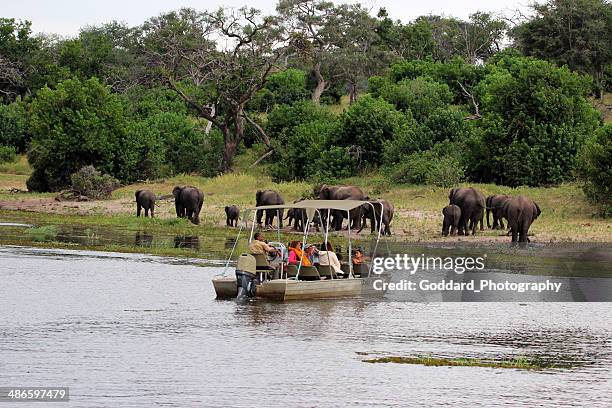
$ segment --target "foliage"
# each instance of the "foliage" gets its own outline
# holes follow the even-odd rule
[[[603,207],[604,213],[609,215],[612,211],[612,124],[606,124],[597,130],[593,136],[586,143],[580,151],[577,169],[577,173],[584,181],[584,191],[587,197],[590,201]]]
[[[266,127],[266,131],[272,140],[276,139],[279,146],[286,146],[292,143],[293,132],[296,127],[302,124],[318,120],[334,122],[335,117],[331,111],[326,107],[317,105],[309,101],[302,101],[291,105],[278,105],[269,113]]]
[[[550,0],[543,4],[534,3],[532,6],[535,16],[516,28],[513,33],[517,46],[527,55],[551,61],[560,66],[566,65],[573,69],[592,75],[595,81],[596,88],[600,92],[605,86],[603,79],[605,67],[612,63],[612,5],[609,1],[601,0]]]
[[[0,164],[2,163],[13,162],[15,161],[17,157],[15,148],[12,146],[6,146],[0,145]]]
[[[432,79],[437,82],[442,83],[447,85],[453,94],[453,103],[458,104],[467,102],[465,93],[462,87],[470,89],[482,80],[487,71],[487,67],[467,63],[465,60],[459,57],[455,57],[451,59],[443,62],[430,59],[416,60],[400,60],[391,65],[389,71],[387,78],[393,83],[397,83],[405,79],[415,79],[419,77],[427,77]]]
[[[116,179],[109,175],[103,174],[96,170],[94,166],[89,165],[82,168],[73,174],[71,176],[71,188],[80,195],[95,199],[107,199],[111,197],[112,191],[119,187],[119,183]]]
[[[124,149],[122,145],[125,135],[126,120],[120,99],[94,78],[83,82],[77,79],[69,79],[58,84],[56,89],[42,88],[31,103],[30,128],[32,140],[28,154],[28,159],[34,170],[28,182],[28,189],[35,191],[57,191],[70,184],[70,175],[86,165],[95,165],[102,173],[115,174],[122,164]]]
[[[396,183],[411,184],[421,184],[434,185],[444,187],[450,187],[456,185],[464,180],[464,170],[459,160],[455,157],[451,155],[447,156],[442,156],[434,150],[429,150],[421,152],[415,152],[410,155],[403,161],[389,169],[389,175],[392,181]]]
[[[300,70],[291,68],[284,71],[278,72],[270,75],[264,88],[259,91],[251,102],[251,107],[259,111],[266,112],[270,111],[274,105],[279,104],[291,105],[299,101],[308,99],[310,93],[306,86],[306,73]]]
[[[185,101],[174,91],[161,87],[153,87],[149,88],[139,85],[131,88],[123,94],[125,96],[127,106],[135,117],[141,119],[145,119],[151,116],[164,112],[171,112],[183,115],[187,115],[189,111]]]
[[[352,176],[356,173],[356,162],[350,149],[346,147],[332,146],[319,152],[319,156],[309,167],[310,179],[317,182],[328,183],[336,182],[339,179],[346,178]]]
[[[383,146],[388,142],[400,136],[409,124],[408,118],[383,99],[364,96],[346,110],[339,118],[340,124],[338,134],[334,143],[339,146],[351,148],[358,159],[358,163],[362,162],[367,164],[376,165],[382,163],[383,155]]]
[[[587,135],[593,132],[599,121],[599,115],[585,98],[591,81],[565,68],[557,68],[547,62],[531,58],[507,57],[496,63],[490,74],[476,87],[476,93],[481,101],[484,114],[480,124],[479,143],[483,151],[481,155],[486,161],[478,164],[482,170],[479,178],[513,186],[520,185],[543,185],[560,183],[571,178],[576,153]]]
[[[27,121],[25,104],[18,100],[18,101],[5,105],[0,104],[0,145],[11,146],[19,153],[25,152],[29,139],[29,135],[27,129]]]
[[[414,79],[404,79],[396,84],[388,84],[379,90],[380,96],[387,101],[394,104],[397,109],[406,112],[410,111],[415,119],[419,122],[423,120],[432,112],[437,109],[445,107],[452,101],[452,95],[449,88],[446,84],[438,83],[427,77],[418,77]]]
[[[277,139],[274,142],[276,154],[276,159],[270,169],[270,173],[274,179],[287,181],[294,180],[302,180],[311,178],[317,170],[318,160],[321,154],[326,148],[326,144],[331,138],[336,127],[336,123],[319,119],[297,125],[293,130],[291,138],[285,145],[281,145]]]

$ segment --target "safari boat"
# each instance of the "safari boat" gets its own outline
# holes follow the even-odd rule
[[[374,274],[371,267],[365,264],[353,265],[351,261],[352,255],[350,212],[364,205],[374,206],[376,203],[354,200],[305,200],[291,204],[262,206],[246,210],[243,217],[244,223],[240,229],[223,273],[214,277],[212,281],[218,299],[232,299],[238,296],[237,280],[234,272],[226,274],[242,230],[247,226],[249,212],[254,212],[249,239],[249,245],[254,237],[257,211],[278,211],[288,209],[298,210],[306,217],[302,242],[305,247],[311,223],[317,213],[324,222],[324,241],[326,246],[328,240],[331,211],[345,211],[349,220],[348,233],[348,263],[342,267],[347,277],[338,277],[329,266],[303,266],[301,260],[299,265],[286,265],[287,248],[280,242],[272,242],[268,244],[278,249],[279,259],[272,259],[263,255],[255,255],[244,253],[239,256],[233,272],[237,269],[255,274],[257,278],[255,297],[282,300],[314,299],[365,296],[382,296],[385,292],[373,289],[375,280],[388,280],[388,274]],[[376,253],[381,236],[379,228],[372,255]],[[276,269],[271,267],[275,262],[280,266]]]

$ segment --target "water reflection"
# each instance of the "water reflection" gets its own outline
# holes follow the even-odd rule
[[[198,236],[176,236],[174,239],[174,248],[185,248],[197,250],[200,250],[200,241]]]
[[[134,246],[135,245],[139,247],[151,247],[153,242],[153,235],[149,234],[145,232],[138,231],[135,236],[134,242]]]

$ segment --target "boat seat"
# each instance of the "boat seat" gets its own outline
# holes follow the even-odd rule
[[[332,266],[328,265],[319,265],[317,267],[319,274],[322,278],[325,277],[329,279],[333,278],[337,278],[337,275],[334,270]]]
[[[258,271],[263,270],[274,270],[274,268],[270,266],[266,256],[262,254],[251,254],[255,257],[256,263],[256,268]]]
[[[298,280],[320,280],[320,276],[318,271],[316,267],[312,266],[306,266],[302,265],[299,273]],[[298,266],[296,265],[288,265],[287,270],[287,278],[293,278],[297,276]]]
[[[354,264],[353,267],[353,272],[355,276],[366,277],[368,276],[369,268],[369,266],[365,263],[361,263],[363,264]]]
[[[368,275],[369,267],[367,264],[363,263],[364,264],[353,264],[353,275],[357,277],[367,277]],[[344,273],[345,277],[348,277],[349,273],[349,264],[347,263],[343,263],[342,265],[341,263],[341,268]]]

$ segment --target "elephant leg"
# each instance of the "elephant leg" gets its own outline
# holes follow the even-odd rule
[[[257,210],[256,213],[257,224],[261,226],[262,222],[263,210]]]
[[[476,217],[472,219],[472,235],[476,235],[476,232],[478,228],[478,222],[480,221]]]
[[[150,208],[150,214],[151,218],[154,218],[154,212],[155,206],[153,203]]]
[[[527,221],[524,221],[521,225],[519,237],[519,242],[524,242],[524,243],[528,242],[528,232],[530,225],[531,224]]]
[[[148,217],[149,215],[149,208],[144,208],[144,217]]]
[[[140,217],[142,208],[140,204],[137,204],[137,217]]]

